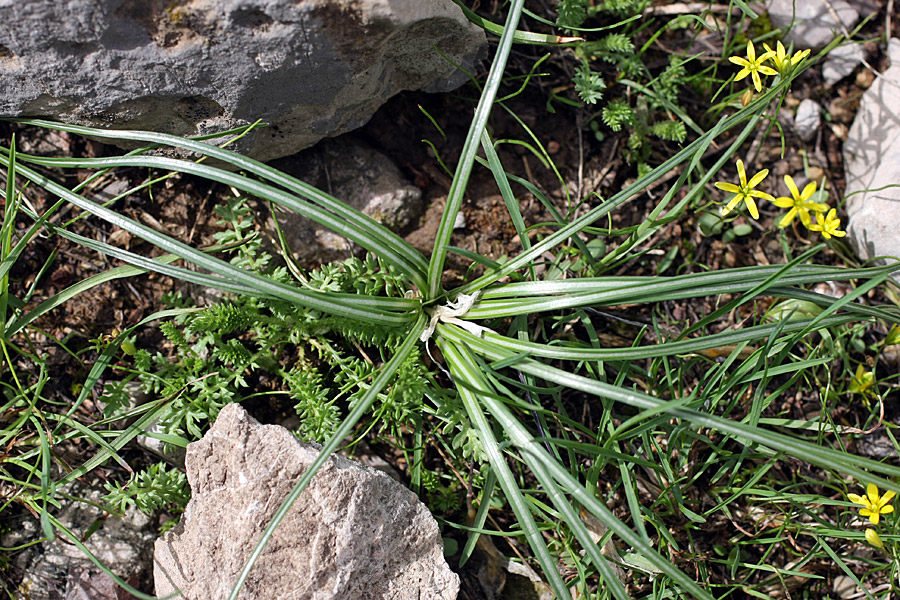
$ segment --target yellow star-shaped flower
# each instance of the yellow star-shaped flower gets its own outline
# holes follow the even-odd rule
[[[789,74],[793,68],[810,54],[810,50],[797,51],[792,57],[788,57],[784,46],[780,40],[776,45],[776,49],[774,52],[765,42],[763,45],[767,52],[772,53],[772,60],[778,73],[783,77]]]
[[[775,55],[774,51],[769,50],[757,58],[756,52],[752,41],[748,41],[746,58],[737,56],[729,57],[729,61],[743,67],[735,77],[735,81],[739,81],[749,75],[751,76],[755,88],[757,92],[761,92],[762,88],[760,73],[767,75],[778,75],[777,71],[763,64],[767,60]]]
[[[769,194],[753,189],[763,181],[768,174],[768,168],[756,173],[748,182],[743,161],[738,159],[736,163],[740,182],[740,185],[724,182],[716,182],[714,186],[724,191],[734,193],[735,195],[722,210],[722,215],[725,216],[743,199],[751,216],[755,219],[759,219],[759,213],[754,198],[762,198],[774,202],[775,198]]]
[[[798,214],[803,225],[809,228],[811,223],[810,211],[817,213],[824,212],[828,210],[827,204],[813,202],[809,199],[815,194],[817,187],[816,182],[811,182],[805,186],[801,194],[791,175],[784,175],[784,181],[791,193],[792,197],[780,197],[775,199],[774,203],[781,208],[790,208],[789,212],[783,217],[779,223],[779,227],[783,228],[789,225]]]
[[[817,224],[811,224],[808,228],[812,231],[820,231],[825,239],[830,239],[832,236],[837,237],[844,237],[847,232],[839,230],[841,220],[836,217],[836,209],[832,208],[824,218],[822,212],[816,213]]]
[[[869,390],[874,384],[874,372],[866,372],[862,364],[859,364],[854,376],[851,380],[849,387],[849,392],[861,394],[865,396],[869,394]]]
[[[894,498],[896,492],[888,491],[880,497],[878,487],[873,482],[867,485],[867,496],[861,496],[854,494],[848,494],[849,501],[863,506],[859,511],[861,516],[868,517],[872,524],[878,525],[881,514],[887,514],[893,512],[894,507],[888,503]]]

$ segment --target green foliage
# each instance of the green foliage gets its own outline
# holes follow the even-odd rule
[[[499,528],[528,546],[554,595],[627,599],[630,593],[671,598],[748,595],[771,598],[786,573],[807,573],[787,561],[802,554],[832,572],[811,584],[809,598],[828,594],[835,574],[860,574],[865,568],[896,569],[897,521],[886,517],[880,524],[894,555],[868,554],[864,566],[842,562],[865,537],[842,497],[860,481],[899,492],[900,467],[851,453],[871,426],[896,453],[891,424],[875,409],[896,386],[897,375],[887,375],[884,343],[900,312],[876,293],[895,266],[845,268],[820,264],[825,245],[799,249],[784,243],[784,261],[733,270],[706,264],[665,277],[652,275],[679,270],[679,251],[689,263],[693,235],[674,240],[666,252],[654,246],[672,239],[662,228],[682,218],[687,232],[697,225],[688,211],[707,195],[713,177],[772,117],[767,111],[778,91],[727,114],[705,131],[687,120],[698,139],[687,140],[677,105],[683,64],[647,69],[641,52],[614,33],[579,53],[580,94],[597,104],[608,80],[619,82],[593,120],[628,130],[625,151],[643,177],[628,180],[608,198],[568,205],[506,169],[487,128],[503,77],[487,76],[428,259],[400,238],[341,202],[260,163],[200,142],[160,134],[39,124],[77,133],[145,144],[167,144],[226,162],[242,173],[142,154],[95,159],[24,157],[25,165],[105,170],[119,166],[184,170],[310,216],[364,248],[369,255],[307,271],[283,267],[262,249],[245,200],[238,196],[217,212],[228,229],[216,238],[231,262],[182,244],[48,179],[42,172],[23,165],[16,173],[81,210],[116,225],[195,267],[196,271],[125,252],[54,226],[51,233],[137,265],[112,275],[134,276],[151,270],[224,290],[225,297],[204,307],[159,315],[162,347],[136,351],[130,373],[157,398],[141,426],[158,417],[169,433],[195,440],[225,404],[265,396],[286,398],[300,418],[297,436],[324,443],[319,457],[297,482],[257,542],[230,595],[234,600],[276,527],[328,456],[352,438],[381,433],[408,463],[411,483],[438,510],[459,510],[464,492],[479,506],[467,534]],[[31,379],[13,377],[29,350],[19,348],[4,390],[13,420],[5,434],[4,482],[25,474],[14,499],[43,518],[44,535],[65,534],[50,521],[54,490],[116,455],[136,431],[87,433],[97,458],[55,477],[62,455],[54,446],[86,434],[81,426],[47,433],[72,416],[43,400],[46,368]],[[455,223],[477,160],[491,170],[521,241],[521,250],[499,260],[451,245]],[[117,511],[135,505],[147,510],[183,507],[183,480],[161,464],[137,475],[130,486],[110,484],[106,501]],[[529,224],[511,184],[512,177],[544,205],[553,222]],[[612,230],[634,197],[649,207],[648,219],[621,230]],[[590,20],[605,11],[638,13],[639,3],[582,4]],[[516,32],[507,31],[498,47],[493,75],[504,70]],[[850,282],[840,300],[816,291],[827,281]],[[8,265],[13,221],[6,220],[0,255]],[[113,417],[125,407],[116,389],[108,387]],[[726,130],[730,143],[708,158],[706,152]],[[653,169],[646,164],[653,142],[664,162]],[[472,269],[445,269],[450,252]],[[732,240],[759,232],[736,223]],[[17,320],[28,303],[17,298],[10,313]],[[470,557],[477,540],[472,534],[461,554]],[[512,2],[510,23],[515,23],[523,3]],[[21,330],[8,320],[7,343]],[[83,398],[102,375],[101,360]],[[734,523],[722,538],[716,524]],[[107,340],[87,351],[114,349]],[[619,577],[627,564],[628,588]]]
[[[132,481],[125,485],[109,482],[104,484],[108,492],[103,498],[104,503],[110,507],[113,513],[124,514],[130,507],[135,506],[147,515],[158,509],[165,509],[171,512],[182,512],[189,499],[190,493],[185,474],[181,471],[170,467],[161,461],[136,474]]]
[[[630,133],[625,146],[625,156],[629,163],[644,164],[649,159],[650,136],[670,142],[683,143],[687,138],[687,128],[677,115],[683,113],[678,100],[678,94],[687,77],[684,58],[676,55],[669,55],[669,64],[654,75],[645,63],[646,54],[635,47],[634,33],[639,25],[631,22],[623,32],[608,33],[596,39],[587,39],[574,44],[573,51],[580,60],[573,81],[578,96],[585,104],[594,105],[603,99],[604,90],[619,96],[609,100],[599,113],[598,118],[615,133],[628,127]],[[638,15],[644,3],[626,0],[602,3],[592,14],[610,13],[621,16]],[[607,88],[603,65],[614,67],[614,75],[606,80],[620,82]],[[596,131],[598,125],[592,120],[589,125]],[[623,94],[623,85],[629,88],[629,93]]]
[[[639,14],[643,7],[648,3],[647,0],[604,0],[598,5],[598,10],[611,13],[620,16],[629,16],[635,14]]]
[[[587,7],[586,0],[558,0],[557,7],[557,25],[562,28],[566,28],[570,29],[579,27],[587,17]]]
[[[188,441],[199,438],[224,405],[243,400],[250,381],[264,377],[290,392],[300,423],[296,434],[306,441],[325,442],[341,421],[342,406],[353,406],[354,400],[366,391],[376,365],[361,358],[357,348],[374,346],[386,354],[394,351],[400,339],[392,329],[330,316],[292,304],[263,297],[241,296],[228,298],[158,325],[175,353],[138,351],[134,364],[142,389],[156,397],[170,398],[170,411],[159,420],[165,432],[185,437]],[[253,220],[245,199],[237,197],[217,211],[226,230],[215,235],[218,242],[231,247],[232,263],[264,274],[282,282],[320,292],[396,297],[405,295],[406,281],[373,255],[323,265],[318,269],[300,273],[296,282],[284,267],[276,267],[271,256],[262,250],[253,231]],[[419,413],[428,382],[420,359],[409,359],[398,372],[397,383],[379,397],[379,407],[372,417],[397,427],[410,422]]]
[[[650,129],[650,133],[659,138],[668,141],[681,143],[685,141],[686,135],[686,131],[683,123],[679,121],[662,121],[653,124]]]
[[[599,101],[603,96],[603,90],[607,89],[601,74],[591,71],[590,66],[585,62],[578,67],[574,79],[575,88],[582,101],[591,105]]]
[[[635,120],[635,111],[622,99],[617,99],[612,101],[604,107],[602,115],[603,122],[612,130],[616,132],[620,131],[623,125],[632,125]]]

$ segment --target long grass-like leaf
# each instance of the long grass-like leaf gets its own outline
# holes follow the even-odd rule
[[[667,406],[664,400],[572,373],[529,359],[524,359],[516,363],[516,369],[566,387],[642,409],[659,410],[697,425],[730,435],[745,444],[752,442],[802,459],[813,464],[845,473],[863,482],[872,482],[900,493],[900,485],[874,473],[892,477],[900,477],[900,468],[866,458],[845,453],[786,435],[680,406]],[[472,351],[490,360],[501,360],[513,356],[512,352],[454,326],[438,325],[439,334],[458,344],[464,344]]]
[[[559,574],[556,562],[551,555],[539,531],[527,502],[500,449],[492,428],[479,404],[480,399],[491,392],[474,362],[464,347],[449,343],[440,343],[441,349],[448,363],[452,375],[457,383],[457,388],[471,422],[478,433],[481,444],[515,515],[524,534],[557,597],[564,597],[568,589]]]
[[[425,294],[426,300],[433,300],[441,296],[441,281],[446,254],[446,248],[449,244],[458,211],[459,212],[484,129],[499,88],[514,39],[516,28],[520,18],[524,0],[512,0],[503,33],[470,127],[448,194],[443,215],[435,238],[434,247],[427,271],[427,288]]]
[[[72,125],[38,119],[6,119],[11,121],[88,136],[110,139],[138,141],[181,148],[220,160],[240,170],[254,174],[266,181],[280,186],[311,201],[335,214],[349,223],[360,227],[379,239],[381,246],[393,247],[403,254],[407,262],[415,267],[420,279],[427,268],[426,258],[400,237],[361,212],[351,208],[329,195],[287,174],[253,159],[216,146],[192,139],[154,132],[103,129]]]
[[[514,444],[523,450],[523,457],[553,500],[556,507],[568,517],[566,522],[577,534],[583,546],[589,553],[616,597],[621,598],[628,597],[607,561],[599,552],[586,529],[553,482],[550,473],[562,483],[570,493],[575,489],[584,490],[583,486],[564,470],[559,462],[544,450],[487,386],[466,345],[442,342],[441,348],[455,378],[461,394],[468,392],[471,396],[470,402],[482,402]],[[593,497],[592,506],[606,525],[634,548],[639,549],[654,565],[678,582],[698,598],[708,599],[712,598],[687,576],[658,554],[639,536],[629,529],[604,506]],[[535,541],[529,538],[530,545],[537,555],[547,550],[542,538]],[[482,409],[476,405],[470,408],[467,403],[467,410],[477,418],[484,419]],[[530,516],[527,507],[517,510],[515,504],[511,502],[521,524],[523,519],[522,509]],[[555,573],[553,562],[549,566],[540,560],[545,573]],[[490,460],[492,464],[505,461],[501,455]],[[521,493],[513,480],[513,493]],[[504,487],[508,499],[510,492]]]
[[[403,247],[392,240],[385,240],[373,233],[372,228],[350,222],[310,202],[302,200],[293,194],[242,175],[195,162],[155,156],[128,156],[90,159],[70,158],[48,158],[24,155],[19,156],[23,162],[58,168],[95,168],[107,169],[119,167],[141,167],[165,170],[193,175],[233,187],[255,197],[275,203],[314,221],[347,238],[380,257],[419,285],[423,284],[423,273],[413,264],[409,262]]]
[[[88,200],[49,180],[42,175],[22,165],[18,170],[22,175],[77,206],[155,245],[164,251],[176,255],[220,276],[269,296],[279,298],[330,314],[368,322],[390,325],[402,325],[410,322],[413,317],[408,314],[400,315],[368,307],[365,304],[373,302],[380,306],[386,300],[393,306],[411,306],[408,299],[377,299],[365,296],[326,294],[300,289],[237,267],[220,259],[210,256],[153,229]],[[164,265],[147,261],[144,268],[164,269]]]

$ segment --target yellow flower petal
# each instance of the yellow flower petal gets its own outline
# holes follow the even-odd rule
[[[794,207],[782,218],[778,225],[780,228],[784,228],[791,224],[791,223],[798,212],[798,208]]]
[[[741,186],[741,188],[746,188],[747,184],[746,173],[743,161],[739,158],[736,162],[737,169]]]
[[[735,206],[739,203],[742,198],[742,194],[738,194],[731,199],[726,206],[722,208],[722,216],[725,216],[733,210]]]
[[[768,169],[764,169],[754,175],[750,180],[747,185],[751,188],[755,187],[764,180],[767,175],[768,175],[769,171]]]
[[[773,201],[775,205],[781,208],[796,208],[794,200],[792,198],[782,197],[778,197]]]
[[[868,505],[867,500],[863,497],[859,495],[850,493],[852,494],[848,494],[848,498],[852,502],[858,504],[864,505]]]
[[[878,503],[879,497],[878,489],[877,485],[873,483],[869,483],[867,486],[867,496],[870,502],[874,505]]]
[[[800,198],[800,193],[796,184],[793,178],[789,175],[784,175],[784,181],[794,199]]]
[[[718,189],[728,192],[734,193],[738,193],[741,191],[740,187],[734,184],[726,182],[716,182],[715,185]]]
[[[759,75],[757,70],[753,70],[751,75],[755,89],[759,94],[762,90],[762,86],[761,79]]]
[[[770,201],[774,201],[774,197],[767,193],[757,190],[751,190],[749,194],[754,197],[761,198]]]
[[[754,219],[759,219],[759,212],[755,202],[751,196],[745,196],[744,200],[749,212]]]
[[[804,187],[803,192],[799,195],[799,199],[803,201],[808,201],[815,192],[818,185],[814,181],[809,183]]]

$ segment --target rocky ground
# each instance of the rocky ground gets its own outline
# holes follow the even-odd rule
[[[851,31],[862,22],[855,43],[839,46],[798,80],[777,117],[782,128],[760,133],[753,142],[754,169],[769,166],[776,182],[791,174],[801,188],[808,180],[829,181],[852,246],[837,246],[824,253],[830,263],[852,265],[883,255],[900,255],[900,193],[894,185],[900,181],[900,44],[887,38],[900,38],[900,21],[890,1],[851,2],[802,2],[803,10],[821,9],[815,16],[804,16],[789,38],[798,47],[823,48],[834,31]],[[387,223],[423,252],[429,252],[450,182],[437,157],[452,167],[468,128],[475,91],[464,87],[446,93],[406,92],[392,98],[362,127],[301,152],[272,161],[274,166],[297,175]],[[566,51],[554,50],[546,68],[551,76],[537,82],[507,104],[544,145],[561,173],[562,181],[522,145],[507,145],[500,156],[511,171],[536,183],[552,198],[563,199],[565,188],[576,197],[607,196],[636,176],[635,168],[622,155],[625,133],[597,136],[583,126],[588,109],[558,104],[552,117],[547,111],[548,100],[558,87],[570,85],[572,62]],[[86,347],[93,340],[130,326],[157,309],[162,295],[184,289],[166,277],[150,276],[103,285],[79,296],[38,322],[46,337],[40,346],[55,376],[47,389],[62,401],[69,400],[94,355],[87,351],[75,359],[51,341],[55,339]],[[752,227],[751,233],[726,241],[703,231],[699,216],[669,224],[652,243],[653,249],[621,269],[631,275],[683,272],[699,266],[717,268],[781,262],[783,249],[772,233],[781,212],[764,208],[760,221],[740,220]],[[68,600],[123,600],[130,597],[85,561],[74,547],[59,541],[9,553],[3,576],[9,591],[30,579],[30,598],[64,598]],[[120,207],[127,214],[192,244],[211,244],[216,227],[212,209],[229,190],[179,176],[155,187],[153,195],[129,197]],[[517,252],[519,245],[489,171],[477,171],[452,243],[494,259]],[[133,516],[115,527],[104,527],[89,540],[99,557],[133,584],[149,591],[149,546],[160,523]],[[26,287],[53,251],[57,253],[47,277],[41,278],[37,296],[46,296],[112,265],[111,261],[61,240],[33,245],[11,274]],[[16,130],[23,151],[37,154],[102,156],[119,151],[72,135],[5,125],[7,135]],[[290,243],[304,263],[311,265],[347,256],[353,249],[306,223],[289,221]],[[100,179],[90,190],[99,198],[110,198],[141,181],[147,174],[135,170]],[[6,548],[22,545],[37,534],[38,525],[22,510],[0,542]],[[522,139],[521,123],[499,110],[491,123],[494,138]],[[486,570],[463,572],[461,598],[485,597]],[[620,229],[643,221],[651,198],[635,200],[632,211],[617,213],[612,226]],[[510,69],[523,75],[546,49],[523,46],[515,50]],[[61,521],[80,532],[96,521],[113,522],[94,508],[82,514],[62,514]],[[141,249],[140,242],[113,228],[97,232],[85,223],[84,229],[122,247]],[[526,195],[522,202],[526,223],[550,221],[539,201]],[[369,457],[402,474],[402,460],[375,444]],[[705,307],[674,304],[665,308],[675,319],[703,313]],[[138,346],[162,345],[160,333],[148,328],[138,333]],[[673,148],[663,142],[652,150],[650,161],[660,162]],[[124,456],[137,464],[149,461],[146,451],[133,447]],[[483,2],[479,12],[500,21],[501,8]],[[771,24],[783,27],[784,10],[770,5]],[[659,55],[675,50],[669,45],[685,38],[658,39]],[[464,278],[466,264],[451,264],[447,278]],[[72,496],[95,498],[96,489],[71,489]],[[37,193],[32,199],[40,210],[52,200]],[[272,222],[266,206],[256,206],[263,224]],[[482,77],[487,63],[472,62],[477,77]],[[263,407],[254,415],[264,422],[273,420]],[[77,465],[80,457],[76,448],[65,460]],[[795,398],[797,413],[804,413],[804,398]],[[689,93],[683,98],[688,105],[700,101]],[[266,28],[267,23],[256,19],[254,28]],[[716,38],[691,42],[717,44]],[[190,27],[179,35],[195,35]],[[777,195],[788,194],[781,183]]]

